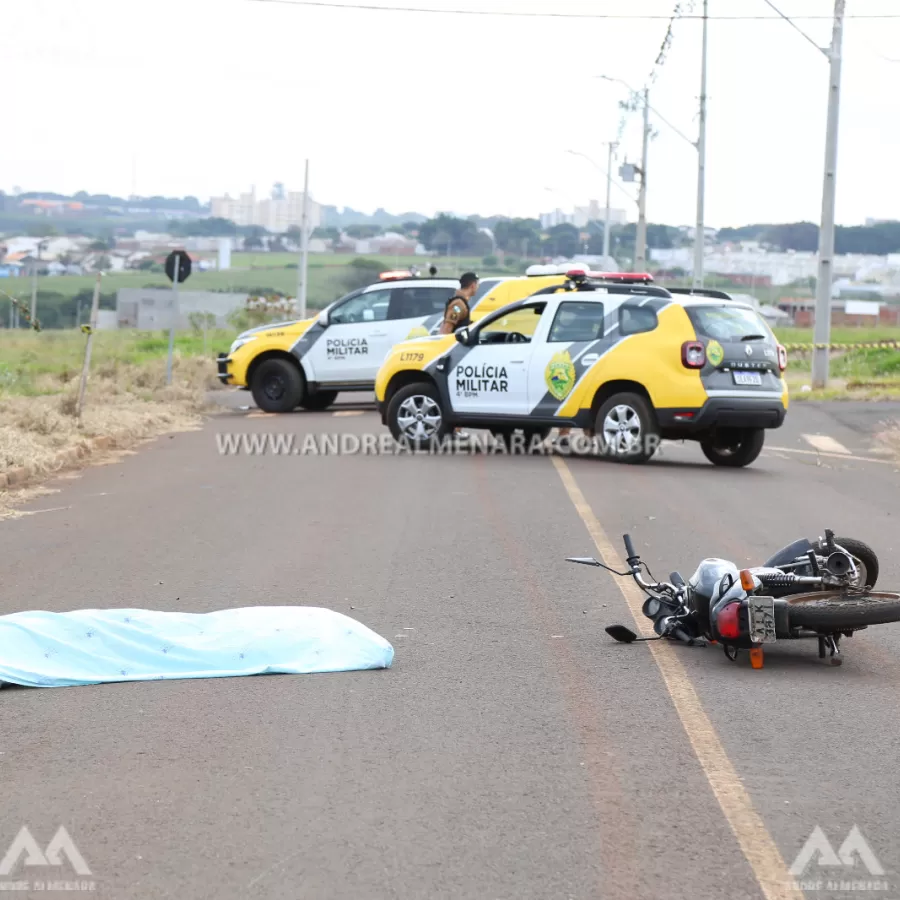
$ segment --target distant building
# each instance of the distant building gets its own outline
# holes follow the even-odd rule
[[[210,198],[211,216],[230,220],[239,226],[260,226],[273,233],[283,233],[293,226],[301,227],[303,219],[303,208],[304,196],[303,192],[287,192],[279,183],[270,198],[257,199],[255,188],[248,193],[241,193],[235,199],[229,196]],[[310,198],[308,211],[310,228],[320,227],[321,222],[321,206]]]

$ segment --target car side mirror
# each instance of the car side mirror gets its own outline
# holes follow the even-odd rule
[[[318,315],[317,320],[318,324],[323,327],[327,327],[329,323],[329,314],[327,310],[324,310]]]
[[[455,337],[458,342],[466,346],[469,343],[470,335],[469,329],[464,327],[455,332]]]

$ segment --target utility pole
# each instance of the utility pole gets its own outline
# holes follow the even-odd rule
[[[635,272],[646,272],[646,239],[647,235],[646,206],[647,168],[650,127],[649,122],[649,90],[645,88],[643,94],[644,105],[643,114],[643,136],[640,191],[639,192],[639,216],[637,225],[634,267]]]
[[[820,224],[814,331],[814,347],[812,363],[812,387],[821,388],[827,385],[829,374],[829,350],[827,346],[821,349],[817,346],[830,344],[831,308],[833,281],[833,263],[835,236],[835,207],[842,44],[843,25],[845,0],[835,0],[832,42],[826,53],[830,63],[829,93],[821,219]]]
[[[309,162],[307,158],[305,165],[305,172],[301,236],[301,260],[299,270],[298,298],[299,310],[299,316],[301,320],[306,318],[307,295],[309,225],[308,199],[309,189]]]
[[[706,132],[707,74],[707,40],[708,18],[708,0],[704,0],[703,7],[700,104],[699,113],[699,129],[697,145],[698,158],[697,205],[696,226],[694,246],[693,288],[703,288],[704,277],[705,226],[704,222],[705,188]]]
[[[605,218],[603,242],[603,257],[608,258],[610,254],[610,236],[611,214],[611,201],[612,167],[613,157],[617,144],[613,142],[608,142],[608,157],[607,176],[606,199]]]
[[[32,284],[32,290],[31,307],[30,312],[32,321],[36,321],[37,291],[38,269],[41,258],[41,252],[44,241],[38,241],[37,246],[37,260],[33,263]]]

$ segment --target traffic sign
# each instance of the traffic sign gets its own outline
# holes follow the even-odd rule
[[[174,283],[183,283],[190,276],[192,264],[189,256],[184,250],[174,250],[167,257],[165,263],[165,272],[170,281]]]

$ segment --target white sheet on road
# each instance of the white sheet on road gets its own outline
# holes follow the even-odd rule
[[[30,611],[0,616],[0,681],[30,687],[58,687],[116,682],[241,676],[263,674],[303,674],[390,668],[394,650],[388,641],[353,619],[329,609],[297,606],[266,607],[259,606],[197,614],[134,609],[84,610],[61,613]]]

